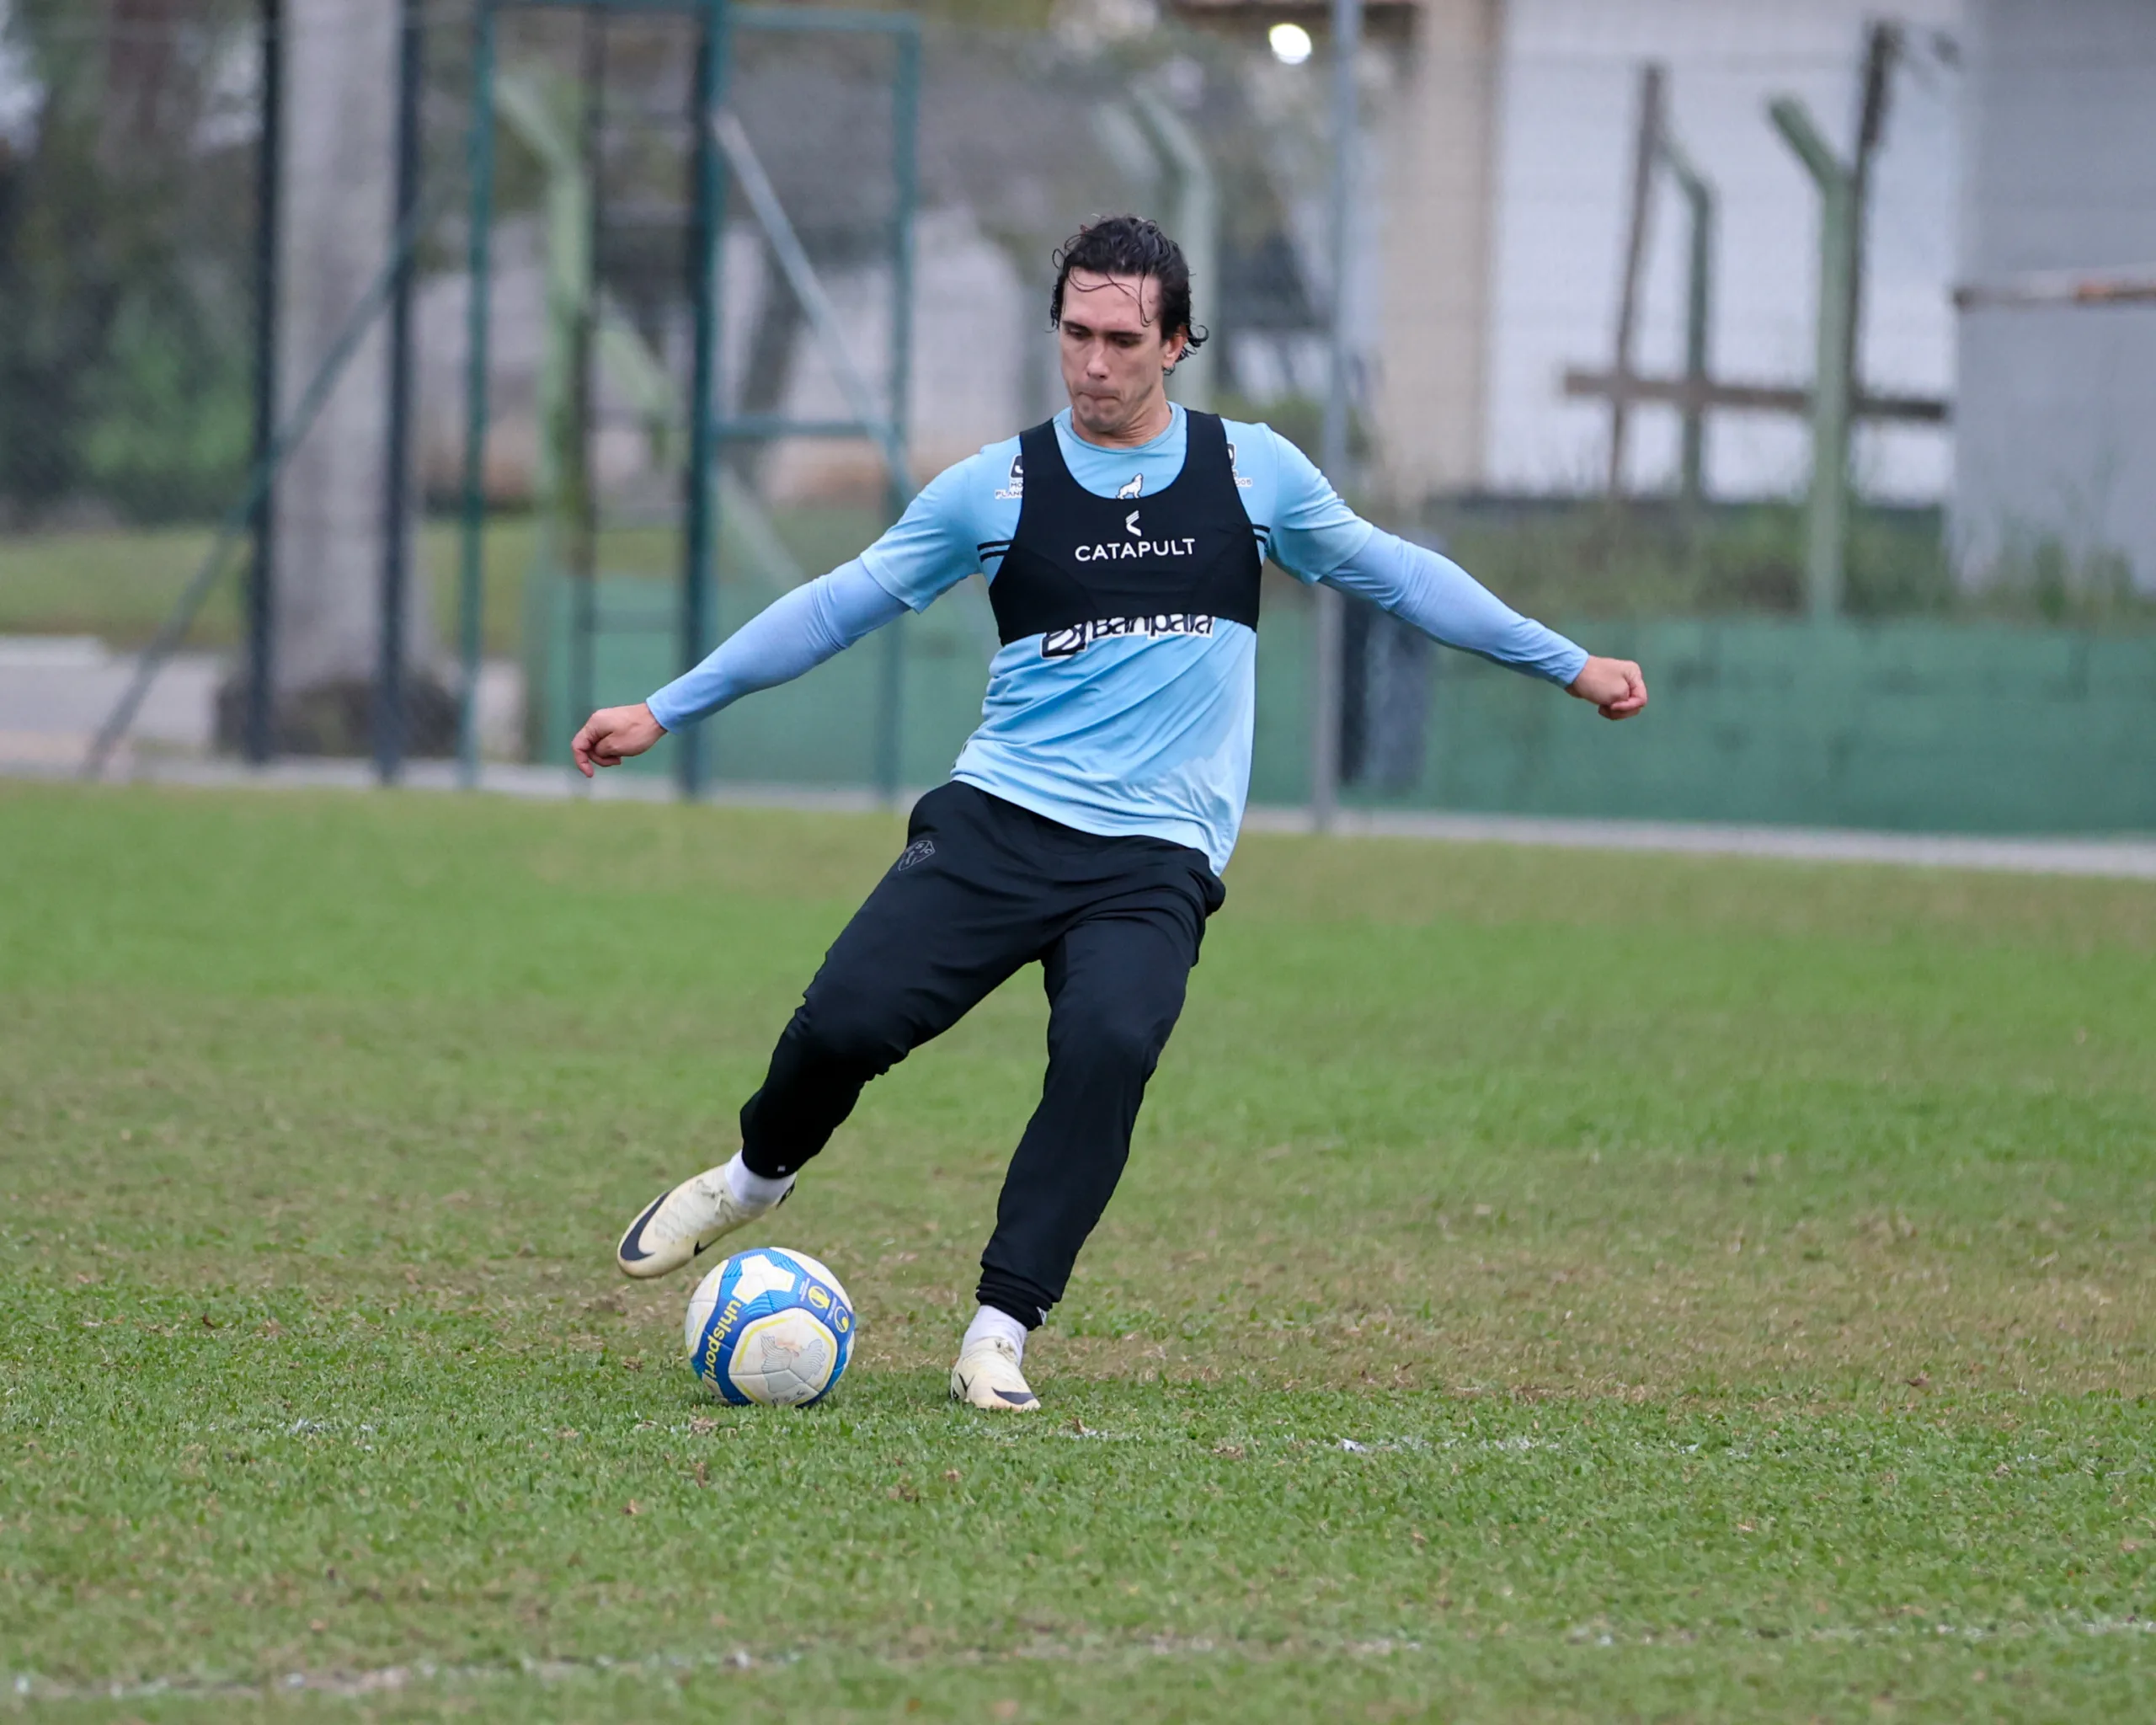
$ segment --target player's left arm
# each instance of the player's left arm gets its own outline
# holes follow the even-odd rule
[[[1604,718],[1620,721],[1645,708],[1649,697],[1641,666],[1630,660],[1593,655],[1554,630],[1516,611],[1449,558],[1373,526],[1357,551],[1322,578],[1327,584],[1369,600],[1442,642],[1507,666],[1545,678],[1596,707]]]
[[[1273,476],[1271,554],[1281,565],[1305,580],[1318,580],[1369,600],[1445,644],[1556,683],[1614,721],[1630,718],[1646,708],[1648,697],[1641,668],[1633,661],[1593,655],[1559,633],[1514,611],[1449,558],[1385,531],[1356,515],[1299,448],[1267,430],[1276,466]]]

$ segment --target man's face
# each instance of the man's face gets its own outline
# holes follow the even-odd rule
[[[1166,371],[1182,355],[1187,339],[1182,330],[1164,339],[1159,320],[1159,284],[1152,277],[1096,274],[1075,268],[1065,280],[1059,334],[1062,374],[1079,430],[1096,437],[1121,437],[1143,427],[1165,407],[1164,381]]]

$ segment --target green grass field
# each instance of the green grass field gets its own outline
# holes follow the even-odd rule
[[[792,1415],[705,1403],[680,1358],[680,1284],[629,1288],[608,1261],[617,1227],[662,1183],[729,1151],[731,1118],[825,944],[896,849],[896,822],[673,807],[0,788],[0,1710],[40,1720],[954,1718],[992,1720],[2129,1718],[2156,1709],[2156,887],[1428,845],[1252,838],[1239,856],[1116,1204],[1027,1364],[1049,1411],[1028,1423],[952,1410],[942,1388],[1004,1159],[1038,1088],[1043,1012],[1026,976],[876,1087],[770,1234],[830,1261],[863,1311],[855,1367],[828,1406]]]

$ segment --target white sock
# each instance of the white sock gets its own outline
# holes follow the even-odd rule
[[[984,1305],[979,1307],[962,1340],[961,1355],[971,1349],[976,1343],[990,1339],[999,1339],[1007,1342],[1022,1360],[1027,1332],[1024,1325],[1017,1319],[995,1307]]]
[[[776,1204],[793,1185],[796,1175],[768,1178],[758,1175],[747,1167],[739,1151],[723,1169],[728,1187],[737,1201],[751,1209],[766,1209]]]

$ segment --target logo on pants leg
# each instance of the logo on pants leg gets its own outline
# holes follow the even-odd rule
[[[932,839],[924,837],[910,843],[903,852],[895,866],[898,872],[905,872],[937,854]]]

